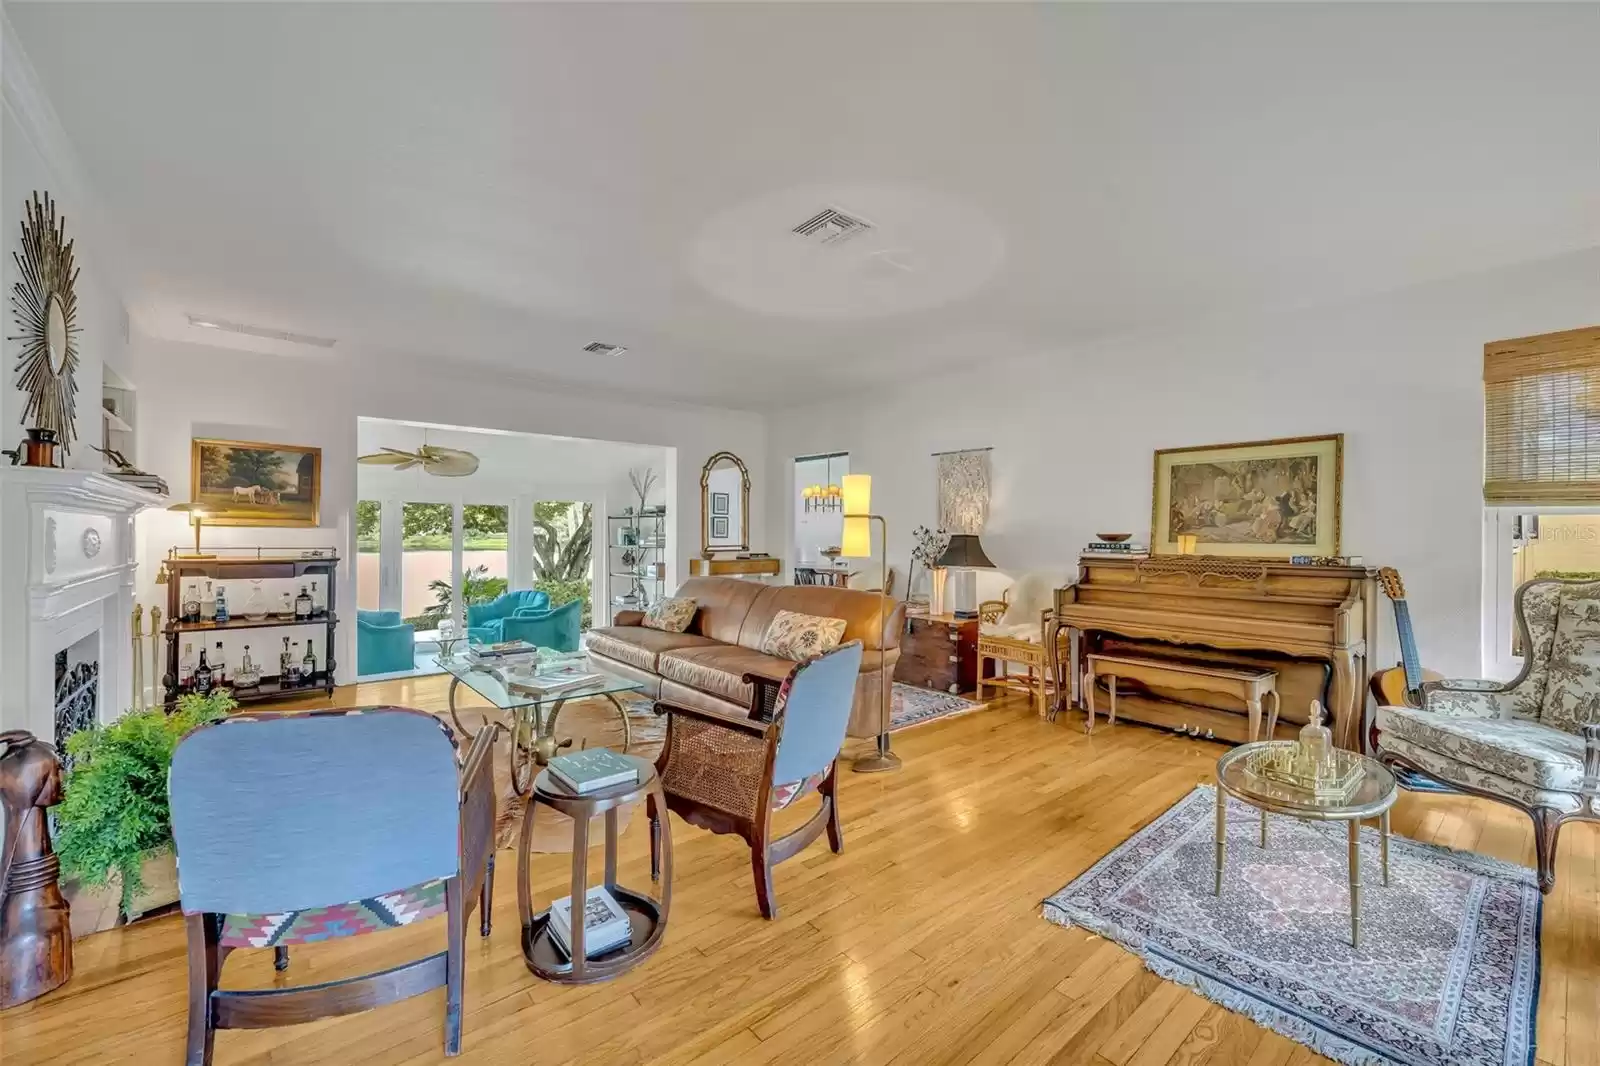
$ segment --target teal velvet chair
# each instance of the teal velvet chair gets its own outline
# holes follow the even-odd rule
[[[519,639],[539,647],[551,648],[560,651],[577,651],[580,641],[582,601],[574,600],[558,608],[543,610],[524,608],[518,610],[513,616],[501,620],[501,639],[509,640]]]
[[[465,620],[469,641],[477,643],[496,643],[513,638],[504,635],[502,622],[523,610],[547,611],[551,608],[548,594],[540,590],[516,590],[507,592],[487,603],[467,605]]]
[[[356,622],[358,639],[357,654],[357,671],[359,676],[410,670],[415,667],[414,646],[414,630],[404,622],[399,611],[380,611],[358,610]]]

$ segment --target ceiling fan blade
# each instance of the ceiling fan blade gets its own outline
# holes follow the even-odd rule
[[[381,446],[380,450],[388,453],[415,458],[419,453],[408,452],[403,450],[385,446]]]
[[[398,472],[409,470],[419,466],[423,466],[425,470],[427,465],[420,460],[411,458],[392,469]]]
[[[463,452],[433,460],[425,465],[427,472],[436,476],[447,477],[464,477],[476,472],[479,466],[478,457]]]
[[[394,466],[415,461],[414,457],[403,454],[377,453],[358,457],[358,462],[363,464],[379,466]]]

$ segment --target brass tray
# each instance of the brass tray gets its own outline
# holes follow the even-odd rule
[[[1303,793],[1316,802],[1344,802],[1354,795],[1362,783],[1364,768],[1360,756],[1340,749],[1333,750],[1334,767],[1331,775],[1313,776],[1297,772],[1292,766],[1298,751],[1298,743],[1285,740],[1246,755],[1246,769],[1256,776]]]

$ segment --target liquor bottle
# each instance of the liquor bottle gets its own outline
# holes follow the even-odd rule
[[[203,696],[208,695],[212,688],[213,680],[211,668],[208,664],[205,651],[202,646],[199,655],[199,660],[193,676],[194,692]]]
[[[299,683],[299,668],[293,656],[290,646],[290,637],[283,637],[284,649],[280,657],[280,684],[284,687],[291,687]]]
[[[229,615],[224,586],[219,582],[216,588],[214,611],[215,621],[220,623],[229,621]]]
[[[312,640],[308,639],[305,654],[301,661],[302,677],[302,683],[308,686],[312,684],[317,667],[316,659],[312,649]]]
[[[182,621],[186,623],[195,623],[200,621],[200,613],[199,588],[198,582],[190,582],[185,584],[184,598],[182,606]]]
[[[200,621],[207,622],[214,621],[216,600],[212,581],[208,580],[205,583],[205,590],[200,602]]]
[[[310,617],[319,617],[325,614],[325,604],[319,588],[319,579],[313,577],[310,581],[310,596],[311,600]]]
[[[299,595],[295,598],[294,615],[296,619],[310,619],[312,612],[312,600],[307,591],[306,587],[302,586]]]
[[[217,641],[211,665],[212,671],[213,684],[218,687],[229,685],[230,677],[227,670],[223,645],[221,641]]]
[[[179,665],[178,687],[180,693],[186,693],[192,690],[195,668],[195,661],[192,643],[185,643],[182,658]]]
[[[292,618],[294,614],[294,610],[292,596],[288,591],[282,594],[282,605],[279,613],[282,618]]]

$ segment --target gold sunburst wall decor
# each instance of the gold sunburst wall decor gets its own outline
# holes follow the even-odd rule
[[[74,242],[65,238],[65,216],[58,217],[52,197],[35,192],[31,201],[25,204],[25,217],[21,224],[21,249],[12,255],[20,273],[11,297],[12,309],[20,334],[7,339],[23,343],[16,365],[17,385],[29,395],[21,421],[26,427],[51,431],[68,452],[74,437],[77,356],[76,285],[79,270],[74,261]]]

